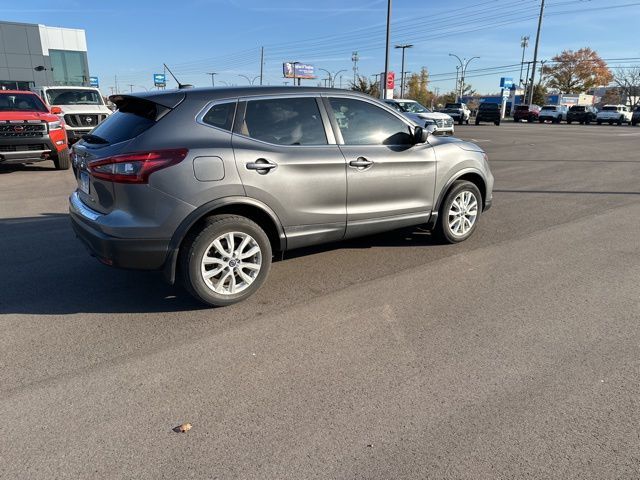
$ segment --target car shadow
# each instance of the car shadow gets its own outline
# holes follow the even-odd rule
[[[56,170],[54,165],[52,161],[44,161],[40,162],[11,164],[0,163],[0,174],[7,174],[19,172],[42,172],[47,171]]]
[[[195,300],[180,286],[166,284],[161,273],[118,269],[105,266],[90,255],[83,244],[75,237],[67,214],[44,214],[41,216],[0,220],[0,236],[5,246],[0,252],[0,270],[4,273],[0,278],[0,313],[55,315],[83,313],[162,313],[201,310],[207,308]],[[427,231],[420,228],[407,228],[377,235],[289,251],[281,262],[338,249],[365,249],[379,247],[429,246],[438,244]]]

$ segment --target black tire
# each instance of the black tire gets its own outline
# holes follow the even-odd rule
[[[632,121],[631,124],[632,126],[636,126],[638,122],[636,121]]]
[[[458,125],[463,125],[464,121],[461,117],[458,121]]]
[[[602,125],[602,121],[600,120],[598,120],[596,121],[597,125]]]
[[[572,120],[567,120],[566,124],[567,123],[569,126],[572,122]]]
[[[620,126],[623,124],[623,117],[620,117],[617,122],[617,125]]]
[[[477,126],[481,123],[480,122],[477,118],[475,121],[475,125]]]
[[[437,239],[445,243],[458,243],[464,241],[472,235],[476,228],[480,219],[483,203],[483,199],[477,186],[471,182],[464,180],[459,180],[454,182],[445,197],[440,208],[435,232],[434,233]],[[448,217],[448,213],[454,200],[464,190],[472,192],[475,197],[477,202],[477,215],[474,223],[470,230],[463,235],[458,235],[454,234],[449,225]]]
[[[226,306],[243,301],[258,290],[267,277],[272,261],[272,251],[270,241],[263,229],[253,221],[245,217],[234,215],[216,215],[207,219],[203,227],[199,230],[192,233],[186,238],[179,255],[179,266],[183,285],[192,296],[204,304],[217,307]],[[216,292],[206,284],[201,272],[201,263],[211,244],[217,237],[230,232],[237,232],[250,235],[256,242],[260,249],[261,267],[252,283],[244,290],[236,294],[224,294]]]
[[[470,123],[470,118],[467,118],[465,122],[466,125],[469,125]]]
[[[494,124],[497,126],[499,126],[501,122],[498,120],[499,121],[495,121]]]
[[[544,119],[539,119],[539,123],[544,123]]]
[[[53,158],[54,165],[57,170],[67,170],[71,167],[70,153],[68,148],[65,149],[57,153]]]
[[[586,119],[584,122],[584,125],[590,125],[591,121],[590,119]]]

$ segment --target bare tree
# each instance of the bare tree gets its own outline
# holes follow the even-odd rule
[[[613,80],[618,85],[622,98],[626,99],[626,103],[630,106],[640,105],[640,67],[632,67],[630,68],[619,68],[615,71]]]

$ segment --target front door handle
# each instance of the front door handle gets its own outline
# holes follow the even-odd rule
[[[254,162],[250,162],[245,165],[248,170],[256,170],[260,174],[267,174],[271,170],[277,167],[277,165],[268,161],[264,159],[259,159]]]
[[[350,166],[358,168],[366,168],[371,166],[374,162],[363,157],[359,157],[358,159],[350,161],[349,164]]]

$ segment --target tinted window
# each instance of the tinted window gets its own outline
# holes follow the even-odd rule
[[[576,112],[582,112],[586,111],[586,108],[583,106],[572,106],[570,109],[571,111]]]
[[[525,105],[518,105],[515,110],[518,111],[529,111],[529,106]]]
[[[368,102],[344,98],[332,98],[330,101],[333,113],[340,129],[345,144],[350,145],[401,145],[413,143],[410,127],[392,114]]]
[[[480,110],[497,110],[499,106],[498,104],[490,103],[481,103],[479,107]]]
[[[73,89],[50,89],[46,91],[47,99],[50,105],[103,105],[103,101],[99,93],[93,90]]]
[[[618,107],[616,106],[606,106],[601,110],[606,111],[618,111]]]
[[[228,102],[230,103],[225,103],[213,105],[202,118],[203,122],[209,125],[226,130],[231,130],[236,106],[236,102]]]
[[[319,109],[315,98],[288,98],[251,101],[247,102],[245,117],[241,130],[243,134],[258,140],[281,145],[316,145],[327,144],[324,128]]]
[[[33,94],[15,94],[0,94],[0,111],[28,111],[47,112],[48,110],[39,97]]]

